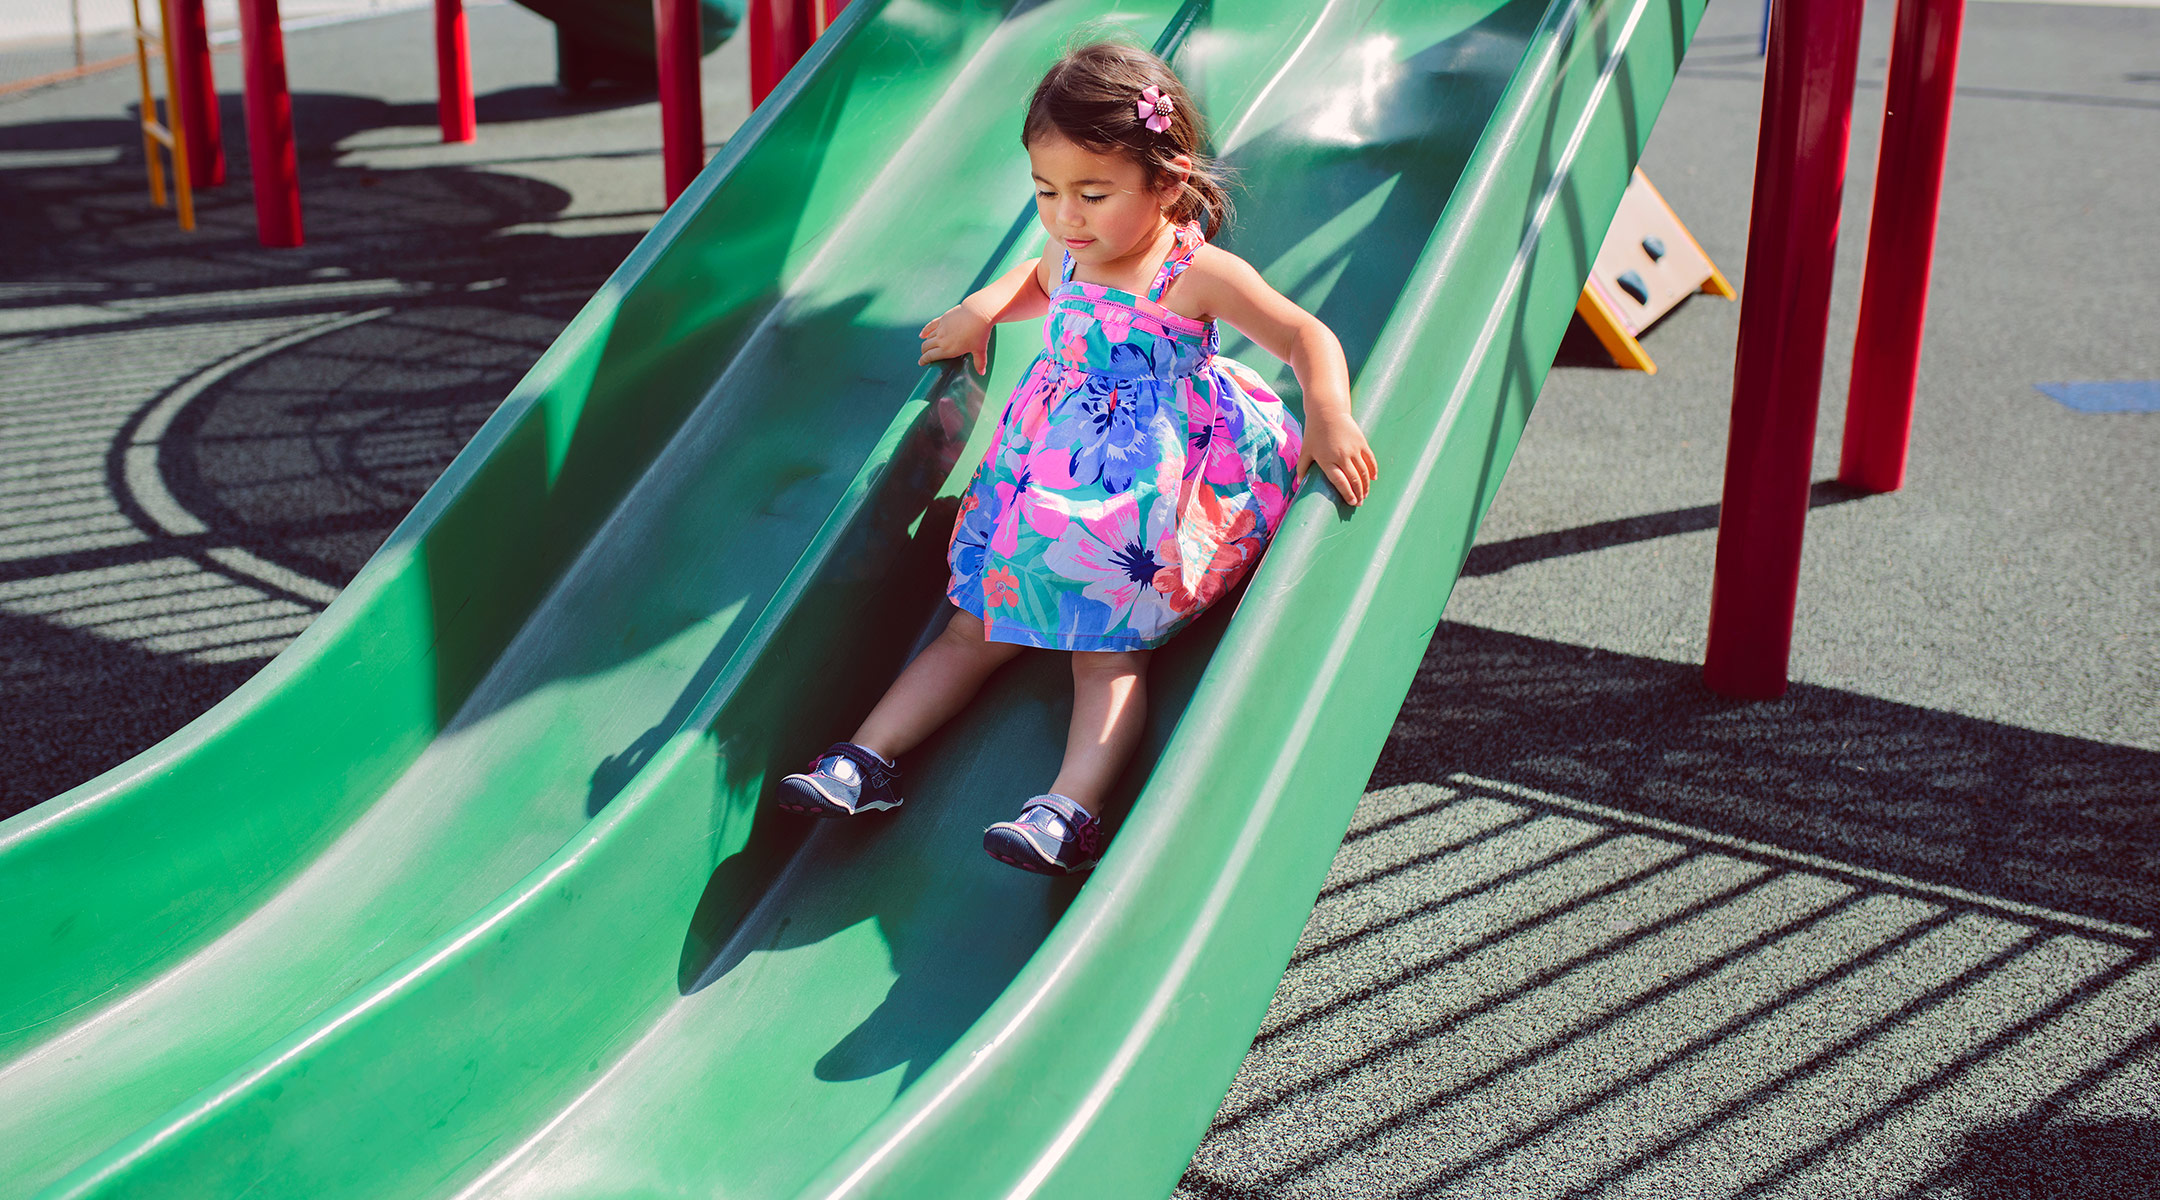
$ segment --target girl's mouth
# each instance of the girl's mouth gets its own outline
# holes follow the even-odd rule
[[[1062,240],[1069,249],[1077,250],[1091,244],[1094,239],[1086,239],[1066,238]]]

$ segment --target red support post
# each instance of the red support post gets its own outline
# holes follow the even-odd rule
[[[1770,34],[1738,342],[1733,405],[1709,624],[1704,682],[1717,693],[1746,698],[1775,698],[1785,692],[1809,484],[1862,11],[1862,0],[1778,0]]]
[[[435,0],[435,37],[438,74],[438,113],[442,142],[447,143],[467,143],[476,140],[475,104],[470,73],[468,37],[462,0]]]
[[[660,98],[666,202],[672,203],[704,167],[704,149],[700,69],[702,44],[701,23],[698,0],[653,0],[654,10],[658,89]]]
[[[762,102],[838,16],[849,0],[750,0],[748,13],[751,98],[752,109]]]
[[[1887,85],[1884,122],[1839,474],[1843,483],[1871,492],[1898,491],[1904,479],[1955,80],[1964,0],[1899,0]]]
[[[239,0],[239,19],[244,65],[244,88],[253,194],[261,244],[270,247],[295,247],[303,243],[296,154],[277,0]]]
[[[812,19],[806,0],[750,0],[748,7],[750,87],[750,99],[753,110],[764,100],[805,52],[815,34],[809,29]]]
[[[166,51],[171,56],[177,94],[177,120],[184,130],[189,159],[191,184],[196,188],[216,186],[225,182],[227,168],[203,0],[166,0]]]

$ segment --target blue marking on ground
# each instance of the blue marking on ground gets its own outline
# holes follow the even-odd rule
[[[2040,383],[2035,385],[2038,390],[2072,410],[2087,413],[2160,412],[2160,380],[2137,381],[2071,382]]]

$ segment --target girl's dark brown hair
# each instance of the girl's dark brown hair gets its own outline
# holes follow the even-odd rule
[[[1199,220],[1211,238],[1227,227],[1233,211],[1225,185],[1226,171],[1202,152],[1204,129],[1196,106],[1179,78],[1161,58],[1139,47],[1108,41],[1084,45],[1068,53],[1046,73],[1030,101],[1021,135],[1024,147],[1055,133],[1098,153],[1121,153],[1141,164],[1151,189],[1177,172],[1172,160],[1187,155],[1192,167],[1168,212],[1177,223]],[[1172,101],[1169,129],[1152,131],[1136,111],[1142,90],[1152,85]]]

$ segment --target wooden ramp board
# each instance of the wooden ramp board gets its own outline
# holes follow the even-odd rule
[[[1702,291],[1733,299],[1737,294],[1639,168],[1635,170],[1578,301],[1577,312],[1619,366],[1655,373],[1656,366],[1639,343],[1640,335],[1687,296]]]

